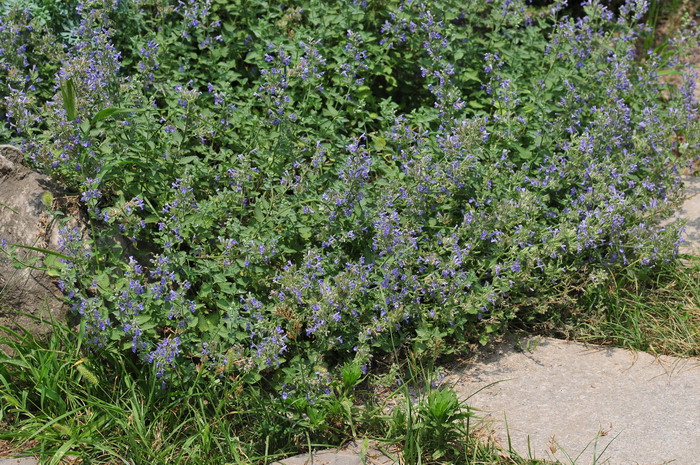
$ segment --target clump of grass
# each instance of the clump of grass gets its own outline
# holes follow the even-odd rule
[[[262,464],[311,449],[342,445],[345,441],[366,438],[397,447],[402,463],[460,463],[537,465],[544,462],[519,457],[512,451],[504,451],[475,434],[470,427],[471,412],[449,387],[435,387],[426,373],[414,376],[390,395],[403,399],[388,414],[379,396],[371,396],[367,377],[357,365],[345,364],[332,396],[296,416],[294,405],[285,412],[280,410],[280,401],[263,390],[255,390],[237,380],[223,379],[216,383],[194,381],[186,388],[175,391],[163,390],[152,373],[144,373],[126,357],[101,354],[100,362],[82,346],[78,330],[54,322],[52,335],[45,341],[26,333],[2,328],[0,342],[5,348],[0,359],[0,439],[6,452],[40,457],[43,463],[137,464],[142,463],[193,464]],[[324,428],[335,427],[337,436],[324,441]],[[409,391],[408,387],[419,385],[420,389]]]
[[[700,355],[700,260],[696,257],[690,257],[686,265],[674,264],[663,267],[653,274],[630,273],[614,277],[610,276],[597,292],[590,294],[585,312],[587,316],[577,326],[575,333],[579,339],[653,353],[686,357]]]
[[[9,441],[23,454],[40,456],[46,463],[57,464],[64,460],[80,458],[90,463],[226,463],[220,456],[240,464],[254,462],[256,457],[246,457],[256,448],[245,445],[236,433],[244,419],[252,422],[249,409],[242,409],[236,383],[213,385],[205,391],[201,389],[202,383],[193,383],[190,388],[176,392],[163,391],[151,373],[143,373],[125,357],[102,354],[99,363],[90,352],[84,353],[79,335],[66,326],[54,323],[52,337],[45,341],[39,340],[27,332],[14,332],[4,327],[0,342],[9,348],[0,359],[0,426],[0,440]]]

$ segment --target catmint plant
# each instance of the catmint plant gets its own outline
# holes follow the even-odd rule
[[[29,12],[12,12],[0,22],[0,92],[4,134],[12,134],[34,167],[61,183],[91,223],[86,230],[62,229],[60,284],[66,302],[84,323],[84,336],[96,352],[112,346],[153,369],[155,378],[172,385],[200,375],[256,383],[265,378],[281,400],[305,409],[328,398],[334,367],[347,363],[367,370],[378,357],[409,348],[424,356],[442,355],[459,342],[486,342],[513,322],[538,320],[577,300],[576,290],[618,272],[652,272],[678,258],[679,226],[661,226],[681,197],[680,171],[698,158],[698,115],[694,75],[682,57],[698,40],[693,23],[658,50],[639,49],[645,30],[645,2],[629,0],[616,11],[597,0],[585,1],[578,17],[560,0],[537,9],[524,0],[453,2],[305,2],[294,6],[232,2],[145,0],[128,2],[92,1],[77,5],[78,21],[66,36],[41,28]],[[677,87],[661,77],[672,72],[684,76]]]

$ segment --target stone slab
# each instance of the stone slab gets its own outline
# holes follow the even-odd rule
[[[684,240],[680,247],[680,252],[686,254],[700,256],[700,177],[682,176],[682,180],[684,184],[684,201],[680,208],[675,213],[673,217],[663,222],[662,226],[666,225],[681,219],[686,221],[685,231],[682,236]]]
[[[685,185],[685,201],[676,215],[677,218],[682,218],[688,221],[685,229],[684,238],[686,241],[681,247],[681,252],[700,256],[700,177],[694,177],[684,176],[683,181]]]
[[[377,449],[376,444],[371,443],[366,445],[358,444],[353,442],[339,449],[327,449],[315,451],[311,454],[303,454],[287,458],[270,465],[392,465],[398,463],[397,459],[389,457],[383,452]]]
[[[38,465],[38,461],[33,458],[0,458],[0,465]]]
[[[557,459],[565,463],[621,465],[659,465],[669,463],[676,465],[697,465],[700,461],[700,360],[657,356],[620,349],[569,342],[546,338],[532,338],[519,343],[509,342],[498,344],[485,351],[478,360],[452,372],[447,381],[454,385],[461,399],[477,411],[484,432],[491,435],[504,450],[508,449],[508,432],[513,449],[524,457]]]

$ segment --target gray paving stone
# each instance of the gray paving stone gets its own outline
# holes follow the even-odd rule
[[[356,443],[352,443],[340,449],[328,449],[316,451],[311,455],[305,454],[294,456],[272,464],[273,465],[392,465],[399,462],[393,458],[389,457],[376,448],[376,444],[371,444],[364,446]]]
[[[682,252],[700,256],[700,177],[689,177],[687,176],[683,178],[685,186],[685,201],[676,216],[679,218],[684,218],[687,222],[685,234],[686,243],[682,245],[681,250]]]
[[[0,465],[38,465],[38,461],[33,458],[0,458]]]
[[[684,189],[685,199],[682,205],[672,218],[665,221],[662,225],[666,225],[678,220],[682,219],[686,221],[685,231],[682,237],[685,241],[680,248],[681,253],[700,256],[700,177],[683,176]]]
[[[545,338],[526,340],[519,345],[527,350],[518,349],[512,341],[491,347],[474,363],[454,371],[448,379],[468,405],[479,410],[477,414],[483,421],[481,425],[505,450],[508,446],[508,432],[513,449],[524,457],[559,459],[566,464],[578,456],[575,464],[650,465],[672,463],[676,465],[697,465],[700,461],[700,360],[651,355],[601,346],[587,345]]]

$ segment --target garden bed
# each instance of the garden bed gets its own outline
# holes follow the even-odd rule
[[[27,163],[64,186],[89,219],[85,233],[68,227],[61,230],[61,247],[43,265],[56,279],[80,325],[73,369],[60,368],[90,386],[105,359],[123,369],[151,398],[190,399],[197,390],[223,389],[217,412],[265,404],[259,425],[249,450],[277,450],[311,440],[336,442],[349,435],[345,415],[354,416],[353,391],[375,372],[390,380],[406,359],[422,366],[473,345],[483,345],[512,327],[557,327],[624,276],[651,280],[677,261],[679,226],[658,227],[681,202],[680,171],[698,158],[698,117],[687,59],[698,38],[693,28],[679,30],[679,39],[642,53],[638,46],[647,34],[643,2],[627,2],[614,12],[597,1],[584,3],[582,16],[570,17],[560,1],[534,7],[521,0],[422,3],[390,1],[301,1],[281,6],[255,0],[223,1],[101,0],[82,3],[11,2],[0,10],[1,115],[0,137],[22,147]],[[9,244],[2,250],[11,261],[19,248]],[[105,247],[115,237],[124,237],[125,244]],[[678,75],[678,88],[661,78]],[[43,405],[45,395],[24,400]],[[53,399],[66,414],[68,405]]]

